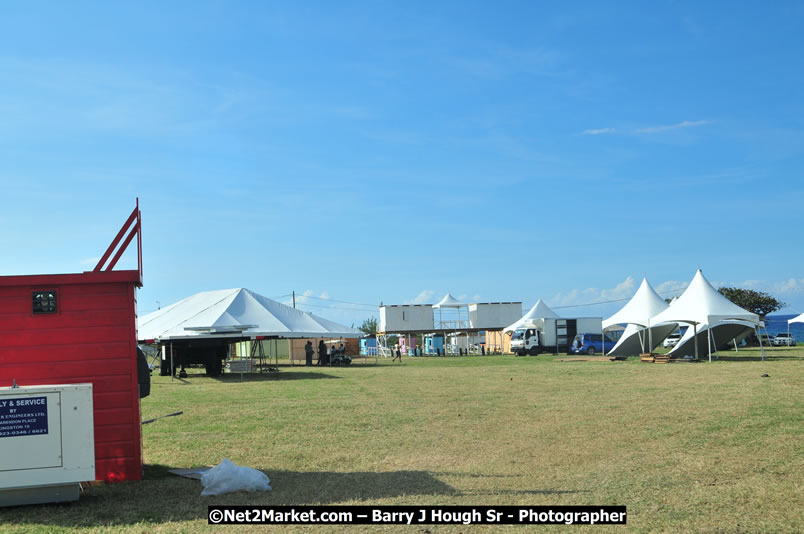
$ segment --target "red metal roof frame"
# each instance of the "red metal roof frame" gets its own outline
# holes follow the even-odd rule
[[[112,271],[122,255],[130,244],[135,234],[137,237],[137,248],[138,280],[140,287],[142,284],[142,276],[143,272],[142,265],[141,221],[141,214],[137,197],[135,207],[131,214],[126,221],[93,270],[93,272]],[[116,253],[104,270],[103,266],[116,248]],[[120,242],[127,229],[131,228],[121,245]]]

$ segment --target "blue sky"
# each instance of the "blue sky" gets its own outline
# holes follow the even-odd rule
[[[522,301],[527,308],[540,297],[564,315],[609,315],[619,304],[559,308],[630,297],[645,274],[658,291],[675,296],[699,266],[713,283],[765,290],[791,305],[785,311],[804,312],[804,249],[801,245],[804,147],[804,36],[804,6],[792,3],[601,2],[230,2],[0,3],[0,274],[76,272],[92,268],[139,197],[142,210],[145,284],[138,297],[141,314],[202,290],[242,286],[281,300],[294,289],[305,309],[348,324],[377,313],[368,304],[436,301],[448,291],[467,301]]]

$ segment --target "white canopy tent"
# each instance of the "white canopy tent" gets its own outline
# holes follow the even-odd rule
[[[639,288],[630,300],[617,312],[602,322],[603,331],[610,329],[615,325],[624,324],[628,325],[623,334],[609,353],[613,356],[634,354],[639,350],[644,353],[647,349],[651,351],[668,335],[678,327],[675,323],[668,323],[657,326],[651,326],[651,318],[668,308],[668,304],[655,291],[644,277]]]
[[[436,304],[432,306],[434,309],[445,308],[459,308],[467,306],[456,299],[449,293]]]
[[[795,323],[804,323],[804,313],[802,313],[802,314],[793,318],[789,320],[788,321],[788,338],[790,335],[790,324]]]
[[[758,315],[743,309],[730,301],[716,290],[703,275],[700,268],[682,295],[670,306],[650,319],[652,324],[669,323],[684,323],[691,324],[693,328],[693,336],[697,338],[698,326],[705,326],[709,340],[708,345],[709,362],[711,362],[712,330],[717,324],[738,321],[742,321],[752,324],[755,330],[760,324]],[[695,342],[695,358],[698,359],[698,343]],[[766,355],[760,341],[763,360]]]
[[[439,310],[438,320],[439,324],[435,326],[441,329],[460,329],[468,326],[468,305],[457,300],[448,292],[446,296],[431,308]],[[457,320],[448,315],[446,321],[442,317],[442,311],[452,309],[456,310]],[[461,315],[461,309],[467,307],[466,320],[462,320]]]
[[[314,337],[343,338],[359,338],[362,334],[357,330],[277,302],[244,288],[200,292],[138,319],[138,339],[164,341],[196,338],[251,337],[307,338]]]
[[[503,333],[510,333],[525,325],[543,326],[544,319],[549,318],[557,319],[561,318],[540,299],[536,303],[525,315],[515,322],[504,329]]]

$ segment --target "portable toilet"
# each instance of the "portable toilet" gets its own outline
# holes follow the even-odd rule
[[[138,480],[142,479],[142,455],[140,401],[140,383],[149,380],[147,370],[138,372],[138,354],[136,328],[136,288],[142,287],[141,236],[141,216],[137,202],[136,207],[93,271],[71,274],[0,276],[0,314],[3,318],[0,339],[0,387],[27,387],[81,384],[91,384],[95,479],[109,481]],[[112,270],[136,234],[137,270]],[[55,428],[55,420],[50,425],[42,423],[38,428],[45,436]],[[62,425],[60,432],[71,432],[71,428]],[[0,437],[4,440],[12,440],[16,437]]]
[[[443,335],[439,334],[425,336],[425,354],[444,354],[444,339]]]
[[[360,339],[360,355],[365,356],[375,356],[377,353],[377,341],[375,337],[366,337]]]

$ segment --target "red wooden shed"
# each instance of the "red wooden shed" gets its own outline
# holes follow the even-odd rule
[[[142,286],[141,233],[141,216],[138,204],[93,271],[73,274],[0,276],[0,386],[11,386],[13,381],[20,385],[93,383],[96,479],[109,481],[140,480],[142,476],[141,426],[137,360],[136,309],[136,288]],[[136,235],[137,270],[112,270]]]

